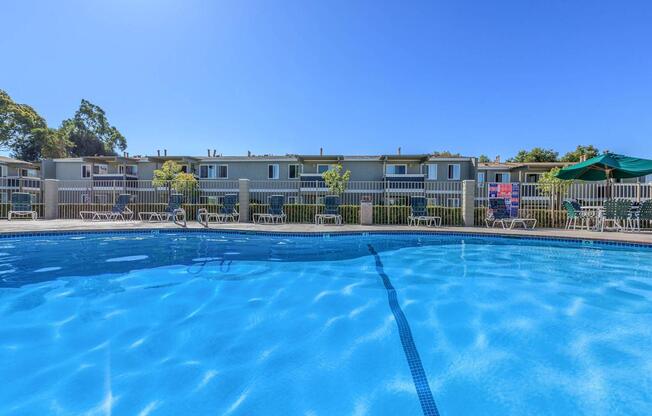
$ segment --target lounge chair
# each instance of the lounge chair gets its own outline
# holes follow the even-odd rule
[[[574,200],[564,200],[562,204],[566,210],[567,214],[567,219],[565,228],[568,229],[572,228],[577,230],[577,225],[578,219],[580,222],[580,229],[586,228],[588,231],[590,227],[590,218],[581,208],[578,202]]]
[[[640,206],[638,211],[635,217],[634,222],[635,229],[640,231],[641,227],[641,222],[652,223],[652,200],[648,200],[643,202]]]
[[[283,209],[284,203],[284,195],[273,195],[269,197],[269,202],[268,209],[267,213],[254,213],[253,216],[254,223],[258,222],[273,223],[282,223],[286,221],[286,216]]]
[[[119,219],[123,220],[131,220],[134,214],[128,206],[128,205],[131,200],[131,195],[127,194],[119,194],[115,203],[110,211],[80,211],[80,216],[82,220],[115,220]]]
[[[428,215],[427,208],[427,199],[422,196],[414,196],[410,198],[411,214],[408,218],[408,225],[413,226],[411,225],[417,226],[423,221],[426,225],[431,226],[441,226],[442,219],[438,216],[434,216]]]
[[[334,220],[335,225],[342,225],[342,217],[340,213],[340,197],[335,195],[329,195],[324,197],[324,212],[319,214],[315,214],[315,224],[324,224],[325,220]]]
[[[176,223],[185,227],[186,225],[186,211],[182,208],[183,198],[183,194],[170,194],[168,205],[163,212],[141,212],[138,214],[141,221],[147,221],[151,222],[160,221],[167,221],[172,220]]]
[[[230,220],[235,222],[239,221],[239,214],[236,209],[236,205],[238,202],[238,194],[228,194],[224,196],[223,204],[216,213],[213,213],[204,208],[198,210],[197,220],[207,227],[211,220],[218,223],[226,222]]]
[[[600,231],[604,232],[606,224],[611,224],[611,229],[614,230],[623,231],[630,227],[633,228],[634,221],[631,215],[632,202],[630,200],[622,199],[610,199],[605,201],[602,216],[600,219]]]
[[[534,229],[537,223],[537,219],[530,218],[512,217],[509,210],[506,205],[505,199],[501,198],[489,198],[489,206],[487,218],[485,220],[486,227],[495,227],[496,224],[500,224],[503,229],[510,228],[508,229],[513,229],[516,224],[522,225],[525,229],[530,228]]]
[[[8,221],[12,220],[12,217],[29,217],[33,220],[36,220],[38,216],[37,212],[33,209],[32,204],[32,198],[31,194],[24,192],[13,192],[11,199],[11,208],[8,214]]]

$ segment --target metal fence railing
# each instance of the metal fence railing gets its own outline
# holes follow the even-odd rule
[[[39,178],[25,177],[0,177],[0,218],[7,218],[9,210],[11,209],[11,202],[13,193],[18,192],[28,192],[31,196],[33,209],[37,212],[39,217],[43,216],[44,209],[42,201],[42,194],[41,181]]]
[[[154,187],[153,181],[133,180],[88,180],[58,181],[59,196],[58,217],[64,219],[78,219],[80,211],[109,211],[121,193],[131,195],[130,207],[134,213],[165,210],[171,193],[182,193],[184,198],[184,207],[190,220],[196,219],[197,211],[202,208],[214,213],[221,207],[224,196],[228,194],[239,194],[239,180],[198,180],[196,186],[175,188],[172,183]],[[414,196],[426,196],[429,214],[442,217],[442,224],[450,226],[462,225],[462,181],[403,181],[392,179],[383,181],[350,181],[341,197],[341,212],[344,223],[358,224],[361,200],[372,202],[374,224],[406,224],[411,211],[410,198]],[[518,183],[520,198],[519,215],[537,219],[540,227],[563,227],[567,218],[562,203],[566,199],[575,199],[583,206],[602,206],[606,198],[625,198],[638,203],[652,198],[652,183],[629,183],[607,184],[603,182],[567,182],[559,184]],[[323,180],[249,181],[249,221],[255,213],[267,212],[270,195],[283,195],[285,199],[284,210],[290,223],[313,223],[316,214],[323,212],[323,198],[331,193]],[[11,195],[15,192],[30,192],[35,209],[42,218],[44,210],[42,181],[36,178],[2,177],[0,181],[0,218],[6,218],[10,207]],[[488,203],[489,183],[477,183],[475,195],[474,225],[484,225]]]
[[[239,192],[239,181],[219,180],[201,180],[194,188],[175,190],[172,184],[156,187],[149,181],[112,180],[108,181],[87,180],[61,181],[59,185],[59,218],[79,218],[79,211],[109,211],[120,193],[126,193],[132,196],[130,207],[135,213],[165,210],[170,193],[177,192],[184,194],[184,207],[190,220],[195,219],[199,208],[205,208],[212,212],[217,211],[221,205],[224,195]],[[344,223],[359,224],[359,207],[362,200],[371,201],[374,207],[374,222],[378,224],[407,224],[407,218],[410,214],[410,196],[427,196],[429,213],[442,217],[442,225],[461,225],[461,182],[393,183],[386,181],[353,181],[348,183],[345,191],[341,196],[341,211]],[[323,211],[323,197],[331,193],[323,181],[309,181],[301,180],[289,181],[265,180],[261,181],[249,181],[250,221],[255,213],[267,212],[270,195],[283,195],[285,199],[284,209],[289,223],[313,223],[315,215]]]
[[[200,180],[194,188],[184,187],[176,189],[172,183],[161,186],[155,186],[151,181],[109,180],[105,181],[89,180],[77,180],[73,181],[60,181],[59,186],[59,218],[66,219],[80,218],[79,211],[110,211],[119,194],[129,194],[131,198],[130,208],[137,216],[139,212],[163,212],[168,204],[170,193],[182,193],[184,201],[184,208],[188,215],[189,220],[196,218],[197,211],[202,207],[214,213],[222,203],[223,196],[230,193],[238,194],[238,181],[228,180]]]
[[[623,183],[609,184],[602,182],[567,182],[554,184],[528,183],[519,183],[520,199],[519,215],[523,217],[536,218],[540,227],[555,228],[563,227],[566,221],[566,212],[563,206],[563,200],[574,199],[582,206],[591,207],[602,206],[605,200],[611,198],[627,199],[639,203],[652,198],[652,183]],[[477,187],[475,202],[475,226],[483,226],[488,204],[489,184],[480,182]]]

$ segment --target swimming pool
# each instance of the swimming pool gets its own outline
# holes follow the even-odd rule
[[[628,414],[652,415],[652,248],[450,235],[410,235],[288,236],[208,232],[161,232],[0,238],[0,410],[0,414],[86,414],[381,415]]]

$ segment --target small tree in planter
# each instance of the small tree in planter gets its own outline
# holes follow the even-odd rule
[[[174,161],[167,161],[162,165],[161,169],[154,170],[152,184],[156,187],[165,187],[169,190],[172,189],[180,193],[190,192],[196,189],[198,184],[196,178],[191,174],[182,172],[182,167]]]
[[[540,193],[548,197],[551,205],[551,212],[552,216],[551,220],[554,227],[556,221],[554,211],[561,207],[563,199],[571,185],[572,181],[565,180],[557,178],[557,174],[560,170],[560,168],[554,168],[547,172],[542,174],[537,185],[537,187]]]
[[[343,167],[339,164],[333,167],[322,174],[324,180],[329,189],[330,193],[340,196],[343,194],[347,187],[350,179],[350,171],[348,170],[342,174]]]

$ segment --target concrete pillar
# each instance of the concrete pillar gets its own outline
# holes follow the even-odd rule
[[[59,180],[55,179],[43,179],[42,200],[44,207],[44,219],[57,219],[59,215]]]
[[[249,222],[249,215],[250,193],[249,189],[250,183],[250,179],[239,179],[239,222]]]
[[[462,202],[461,200],[462,214],[463,222],[465,227],[470,227],[474,226],[475,199],[476,187],[476,180],[464,180],[462,183]]]
[[[370,201],[361,201],[360,208],[360,225],[373,225],[373,203]]]

